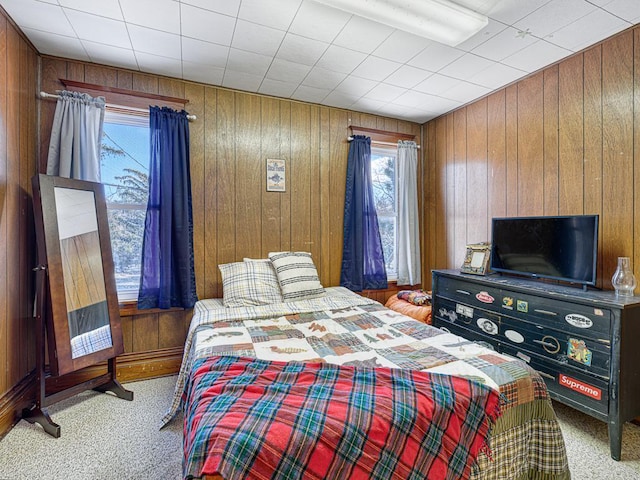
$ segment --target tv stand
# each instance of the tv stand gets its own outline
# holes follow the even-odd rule
[[[595,291],[560,285],[504,276],[478,276],[462,274],[457,270],[433,270],[432,316],[434,325],[473,341],[482,341],[491,345],[498,351],[521,359],[537,370],[545,381],[551,398],[608,423],[611,457],[618,461],[621,457],[622,424],[640,415],[640,349],[637,345],[640,334],[640,297],[617,297],[614,291]]]

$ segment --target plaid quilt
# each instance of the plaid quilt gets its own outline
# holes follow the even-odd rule
[[[185,434],[184,476],[189,479],[218,473],[227,480],[244,479],[325,479],[329,478],[394,479],[450,479],[469,478],[472,464],[485,442],[490,427],[498,412],[498,393],[480,384],[458,377],[409,370],[342,366],[323,363],[278,362],[231,356],[197,360],[188,383]]]
[[[254,307],[224,308],[218,299],[203,300],[196,304],[185,346],[185,352],[171,408],[162,421],[169,422],[182,407],[191,408],[187,394],[187,381],[193,373],[192,367],[203,359],[213,356],[226,356],[256,358],[262,360],[312,363],[316,362],[357,367],[378,367],[452,375],[481,383],[499,393],[501,397],[500,413],[489,439],[492,455],[478,454],[470,478],[474,480],[516,480],[527,479],[564,480],[570,477],[563,438],[542,378],[524,362],[409,318],[340,287],[329,288],[326,298]],[[189,415],[185,415],[185,428],[189,428]]]

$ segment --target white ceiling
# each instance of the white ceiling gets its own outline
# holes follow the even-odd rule
[[[236,89],[383,115],[422,123],[457,107],[640,22],[640,0],[455,0],[460,4],[487,15],[490,20],[486,28],[455,48],[419,37],[307,0],[0,0],[2,6],[41,53],[120,67]]]

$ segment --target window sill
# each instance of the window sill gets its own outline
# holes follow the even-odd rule
[[[119,302],[119,308],[120,316],[122,317],[147,314],[162,313],[181,311],[183,311],[186,309],[179,307],[174,307],[167,309],[155,308],[151,309],[147,309],[141,310],[137,309],[137,300],[127,300]]]

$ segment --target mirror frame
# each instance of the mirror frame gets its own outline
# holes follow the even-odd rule
[[[88,181],[39,174],[32,177],[33,198],[39,265],[46,268],[48,288],[44,289],[50,301],[40,306],[45,317],[50,373],[55,376],[66,374],[118,356],[124,352],[122,331],[112,255],[104,189],[102,184]],[[65,288],[55,192],[56,187],[94,192],[94,196],[107,306],[112,343],[110,348],[103,349],[76,358],[72,358],[68,312]]]

